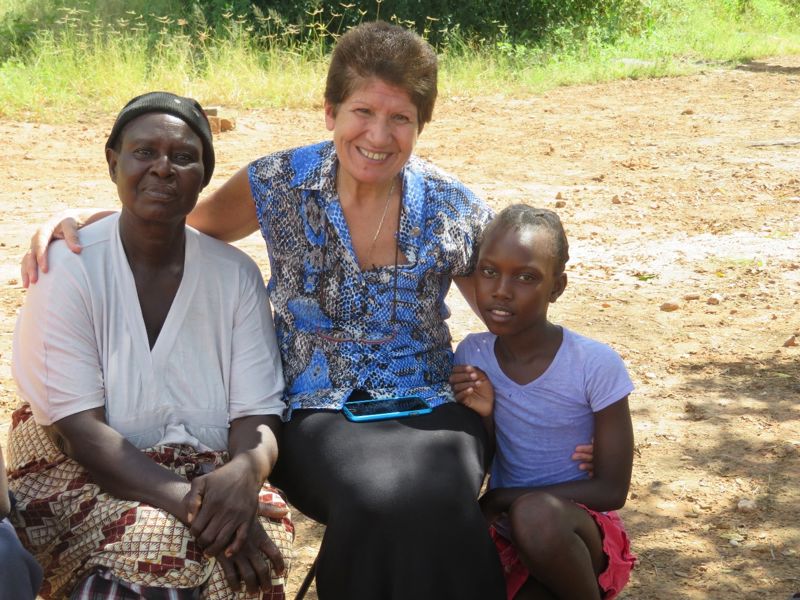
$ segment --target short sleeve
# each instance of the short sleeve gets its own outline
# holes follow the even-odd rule
[[[473,365],[470,361],[471,351],[474,344],[474,334],[468,334],[457,346],[454,356],[453,365]]]
[[[412,156],[407,170],[405,194],[411,205],[411,210],[420,209],[425,213],[425,227],[427,243],[434,245],[439,267],[445,267],[450,277],[462,277],[471,273],[475,267],[478,247],[483,229],[493,216],[489,206],[456,178],[424,160]]]
[[[633,391],[634,387],[623,361],[617,352],[604,344],[598,343],[596,352],[586,368],[587,377],[586,382],[586,389],[589,403],[593,412],[597,412],[626,397]]]
[[[105,398],[103,373],[95,335],[88,281],[78,262],[78,257],[65,256],[66,248],[60,245],[51,249],[51,270],[39,279],[38,283],[30,288],[16,324],[13,347],[12,370],[22,398],[30,404],[36,421],[43,425],[49,425],[63,418],[81,411],[104,406]]]
[[[483,229],[494,215],[488,205],[471,191],[460,183],[454,180],[447,185],[437,185],[435,193],[446,196],[438,204],[444,207],[441,211],[439,216],[442,221],[441,227],[450,243],[444,246],[449,257],[450,273],[452,277],[460,277],[470,275],[474,269],[477,258],[478,247]]]
[[[246,416],[274,414],[282,415],[285,405],[282,399],[284,388],[281,360],[269,300],[258,268],[249,258],[241,268],[240,299],[233,326],[229,408],[231,420]]]

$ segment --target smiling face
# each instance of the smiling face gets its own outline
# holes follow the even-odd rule
[[[340,176],[349,178],[360,184],[381,185],[390,181],[397,175],[408,160],[415,146],[419,129],[417,109],[406,92],[400,88],[389,85],[379,79],[371,78],[355,89],[346,100],[337,106],[325,103],[326,127],[333,132],[333,138],[339,162]]]
[[[556,255],[555,244],[552,233],[543,227],[525,226],[521,228],[502,226],[489,229],[482,243],[475,272],[476,300],[480,313],[489,330],[497,336],[513,336],[527,332],[534,333],[546,326],[549,303],[556,301],[566,287],[567,278]]]
[[[199,136],[180,118],[162,113],[148,113],[136,118],[126,125],[119,137],[118,148],[107,148],[106,153],[111,179],[116,183],[119,197],[123,205],[123,211],[146,221],[177,222],[185,218],[195,205],[203,185],[204,167],[202,160],[203,147]]]

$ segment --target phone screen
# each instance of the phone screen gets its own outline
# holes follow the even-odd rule
[[[414,396],[408,397],[376,399],[359,401],[350,401],[346,403],[348,410],[356,417],[377,415],[382,414],[403,412],[428,409],[430,405],[421,398]]]

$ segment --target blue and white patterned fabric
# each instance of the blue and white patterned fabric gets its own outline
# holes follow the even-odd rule
[[[336,192],[335,178],[338,162],[332,141],[268,155],[249,164],[249,179],[261,229],[268,248],[271,270],[269,289],[286,382],[287,420],[295,409],[340,409],[353,389],[364,389],[375,395],[419,395],[435,406],[454,399],[447,382],[452,364],[451,337],[445,321],[450,315],[444,301],[453,277],[467,275],[473,270],[479,233],[491,217],[491,210],[461,183],[420,159],[412,156],[402,171],[403,206],[398,246],[407,263],[387,266],[362,272],[352,247],[350,235]]]

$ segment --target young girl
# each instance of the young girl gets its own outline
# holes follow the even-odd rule
[[[568,257],[568,243],[559,218],[554,212],[518,204],[502,211],[485,229],[475,273],[477,307],[490,332],[469,335],[458,347],[451,381],[458,401],[474,409],[495,429],[496,449],[488,491],[480,501],[505,568],[508,599],[548,598],[581,599],[614,598],[625,584],[635,561],[620,519],[613,511],[625,504],[632,469],[633,437],[627,398],[633,386],[621,359],[611,348],[547,321],[548,306],[562,294],[568,281],[564,270]],[[569,454],[576,444],[594,436],[594,476],[580,470]]]

